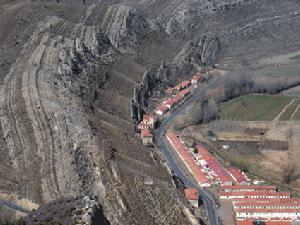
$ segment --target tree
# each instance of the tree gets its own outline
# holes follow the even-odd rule
[[[293,182],[295,180],[299,178],[299,174],[297,174],[296,165],[294,161],[293,163],[291,163],[287,165],[283,168],[282,177],[282,182],[285,184],[289,184]]]

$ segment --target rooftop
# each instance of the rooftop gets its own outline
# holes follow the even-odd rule
[[[169,100],[165,101],[164,105],[165,103],[166,107],[167,105],[171,106],[175,105],[178,101],[178,99],[174,97],[175,98],[170,98]]]
[[[167,112],[169,110],[167,106],[163,105],[159,106],[155,109],[155,112],[160,111],[163,113]]]
[[[179,95],[184,96],[190,93],[190,90],[186,89],[180,91],[176,94]]]
[[[249,191],[243,192],[244,191],[235,192],[226,192],[220,191],[220,196],[260,196],[264,197],[271,196],[291,196],[291,194],[290,192],[286,192],[268,191]]]
[[[230,190],[235,191],[244,190],[242,191],[247,190],[255,190],[276,191],[276,186],[272,186],[258,185],[236,185],[232,186],[223,186],[218,189],[221,191]]]
[[[239,183],[247,181],[247,179],[245,175],[245,174],[242,173],[238,168],[234,167],[230,167],[229,169],[228,167],[228,171],[229,173],[237,183]]]
[[[250,208],[240,208],[235,210],[238,213],[269,213],[300,213],[300,209],[293,209],[287,208],[283,209],[279,208],[271,208],[273,209],[267,208],[254,208],[256,209]]]
[[[153,134],[147,129],[142,129],[141,132],[141,136],[142,138],[147,137],[153,137]]]
[[[198,80],[198,81],[202,79],[202,74],[199,72],[191,78],[194,80]]]
[[[217,176],[220,179],[221,183],[225,184],[227,182],[233,182],[233,180],[224,168],[217,162],[212,154],[208,152],[208,150],[202,145],[197,145],[197,149],[199,154],[201,155],[202,159],[206,161],[207,165]]]
[[[196,189],[190,188],[188,188],[184,190],[185,195],[188,200],[198,200],[199,198],[198,194],[198,190]]]
[[[236,205],[243,205],[262,204],[272,204],[276,205],[278,203],[285,205],[283,204],[295,203],[299,203],[300,205],[300,198],[286,198],[280,199],[280,198],[262,199],[258,199],[248,198],[246,199],[233,199],[233,204]]]
[[[192,156],[181,142],[177,136],[178,135],[174,132],[169,130],[166,135],[174,148],[178,153],[198,182],[198,183],[203,184],[208,183],[209,181],[205,174],[200,170],[203,169],[202,166],[197,164],[193,156]]]
[[[190,81],[188,80],[186,81],[184,81],[177,84],[175,88],[184,88],[189,86],[190,85]]]
[[[268,221],[263,224],[265,225],[291,225],[291,222],[285,221]],[[248,220],[244,221],[237,221],[236,225],[254,225],[253,222],[254,221]]]
[[[155,116],[151,114],[144,114],[143,116],[143,120],[151,120],[155,118]]]

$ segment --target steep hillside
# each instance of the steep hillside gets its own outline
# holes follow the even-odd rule
[[[299,50],[299,15],[300,5],[297,0],[216,0],[212,1],[200,0],[147,0],[143,1],[131,0],[52,0],[12,1],[0,0],[0,174],[0,194],[19,203],[25,198],[27,205],[40,204],[41,208],[27,218],[28,224],[55,223],[61,219],[76,224],[80,219],[89,224],[100,222],[114,224],[191,224],[181,193],[173,187],[171,177],[156,150],[143,147],[134,130],[133,122],[139,119],[147,106],[147,99],[154,89],[159,89],[194,72],[200,66],[211,66],[218,62],[232,69],[255,69],[262,58]],[[62,215],[54,216],[59,208],[64,209]],[[149,176],[153,181],[153,185],[146,185]]]
[[[13,5],[4,5],[1,9],[1,21],[9,21],[1,24],[1,101],[1,193],[14,197],[16,202],[23,198],[33,203],[42,204],[52,201],[56,208],[49,203],[34,214],[35,219],[27,218],[28,224],[39,224],[43,222],[59,221],[64,214],[68,221],[77,221],[78,217],[91,224],[98,211],[104,214],[111,224],[143,224],[146,218],[147,224],[163,223],[168,224],[186,224],[188,220],[183,211],[184,204],[180,202],[171,182],[171,177],[162,165],[156,153],[143,147],[136,137],[130,118],[129,102],[135,85],[142,80],[145,67],[134,61],[139,44],[152,30],[148,28],[146,22],[133,11],[126,6],[86,6],[80,3],[66,4],[58,3],[21,2]],[[150,176],[154,181],[153,185],[145,188],[142,180]],[[68,212],[60,214],[55,213],[54,209],[64,208],[66,203]],[[107,18],[96,18],[98,10],[104,11]],[[85,205],[85,196],[97,200]],[[142,20],[146,24],[137,29]],[[161,216],[157,217],[161,209],[165,209]],[[87,213],[87,208],[95,213]]]

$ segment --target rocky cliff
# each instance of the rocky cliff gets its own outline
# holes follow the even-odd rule
[[[101,223],[120,224],[190,224],[182,196],[173,186],[169,175],[156,151],[144,148],[135,133],[131,120],[139,121],[147,105],[147,97],[178,79],[188,77],[200,66],[214,65],[219,59],[235,68],[240,67],[252,68],[263,57],[299,49],[299,2],[294,0],[281,1],[277,0],[218,0],[210,1],[148,0],[142,1],[128,0],[100,1],[96,0],[4,1],[0,2],[0,145],[0,192],[16,200],[25,199],[29,202],[40,204],[41,208],[28,218],[28,223],[53,223],[63,219],[66,223],[93,224]],[[65,208],[64,217],[52,217],[56,209]],[[144,181],[153,179],[153,185]]]
[[[101,223],[120,224],[177,224],[188,223],[189,219],[183,212],[184,206],[180,195],[174,191],[170,176],[154,151],[147,151],[137,139],[130,121],[130,110],[128,106],[135,86],[138,93],[133,97],[138,101],[149,95],[155,78],[141,65],[133,61],[141,41],[149,30],[146,20],[136,14],[135,10],[125,6],[87,5],[77,2],[72,5],[65,3],[21,2],[7,4],[1,7],[1,20],[14,20],[15,13],[21,21],[25,20],[20,12],[25,11],[24,17],[30,15],[31,21],[23,41],[18,35],[13,41],[10,37],[16,28],[17,23],[12,23],[11,31],[5,24],[1,24],[0,31],[7,36],[1,39],[1,50],[8,53],[14,46],[19,46],[20,52],[2,56],[2,62],[8,68],[2,68],[1,99],[0,113],[1,117],[1,180],[0,191],[17,199],[24,199],[43,206],[26,219],[28,224],[54,223],[79,224],[97,224]],[[155,180],[151,185],[146,187],[143,181],[147,176]],[[104,16],[100,18],[96,10],[105,10]],[[161,190],[156,187],[165,186]],[[146,102],[141,103],[146,107]]]

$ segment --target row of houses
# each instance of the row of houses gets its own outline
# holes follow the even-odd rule
[[[237,221],[236,225],[300,225],[297,221],[293,222],[287,221],[267,221],[251,220],[245,220],[243,221]]]
[[[190,149],[184,145],[183,141],[180,138],[174,131],[168,130],[166,137],[173,149],[175,149],[177,153],[185,164],[188,169],[194,176],[198,182],[201,187],[205,186],[207,187],[213,184],[223,186],[230,186],[235,184],[242,185],[249,184],[250,181],[244,173],[235,167],[231,167],[227,169],[223,167],[207,149],[202,145],[197,145],[194,149]]]
[[[153,129],[155,128],[156,118],[154,115],[149,114],[145,114],[144,116],[143,114],[143,119],[138,125],[138,129],[140,130],[140,134],[144,145],[152,145],[154,141],[154,137],[152,133]]]
[[[212,154],[202,145],[197,145],[196,148],[197,150],[195,155],[200,164],[202,165],[210,176],[211,180],[213,180],[216,184],[223,185],[233,185],[234,181],[232,177],[231,177],[226,169],[220,165]]]
[[[291,198],[291,194],[290,192],[286,192],[268,191],[247,191],[245,192],[219,192],[220,199],[235,199],[252,198],[254,199],[259,198],[263,198],[261,199],[268,198]]]
[[[191,84],[194,85],[195,85],[201,82],[204,78],[204,77],[201,72],[197,72],[190,80],[186,80],[179,83],[174,87],[167,88],[165,91],[165,94],[170,95],[168,94],[173,94],[175,92],[188,88]]]
[[[223,186],[219,187],[219,192],[230,192],[228,193],[235,192],[246,192],[263,191],[277,191],[277,190],[276,186],[258,185],[246,185],[248,186],[240,185],[236,185],[232,186]]]
[[[163,101],[153,112],[159,116],[163,115],[173,108],[178,104],[184,100],[187,96],[191,95],[191,94],[190,90],[186,89],[192,84],[196,84],[200,82],[203,78],[202,74],[199,72],[194,76],[193,76],[191,80],[188,80],[181,82],[174,87],[172,88],[168,88],[166,91],[167,94],[172,94],[172,96]],[[152,145],[154,141],[154,137],[152,133],[153,130],[156,122],[156,116],[147,114],[143,116],[143,120],[138,124],[138,129],[140,130],[140,134],[144,145]]]
[[[187,89],[185,89],[178,92],[177,93],[177,94],[171,97],[170,97],[163,101],[161,105],[157,107],[154,111],[157,115],[161,116],[168,112],[171,109],[175,107],[178,103],[182,102],[185,98],[191,94],[191,92]]]
[[[219,193],[220,199],[232,199],[233,207],[237,222],[237,224],[243,224],[245,223],[239,223],[241,220],[242,222],[246,221],[245,224],[255,224],[254,222],[274,222],[275,225],[277,222],[286,221],[284,222],[300,221],[300,198],[292,198],[291,192],[278,191],[275,186],[251,185],[247,186],[225,186],[219,188]]]
[[[168,141],[172,147],[177,153],[189,171],[194,177],[198,184],[203,187],[207,187],[210,186],[210,182],[207,174],[205,173],[203,168],[197,162],[192,154],[188,150],[181,141],[179,137],[174,131],[168,130],[166,134],[166,137]]]
[[[188,88],[191,84],[195,85],[203,80],[203,76],[201,72],[198,72],[197,74],[193,76],[190,80],[186,80],[179,83],[173,87],[166,89],[165,93],[168,95],[174,95],[161,103],[154,111],[157,115],[161,116],[165,114],[171,109],[177,105],[180,102],[184,100],[184,98],[191,94],[191,93],[188,89]]]

